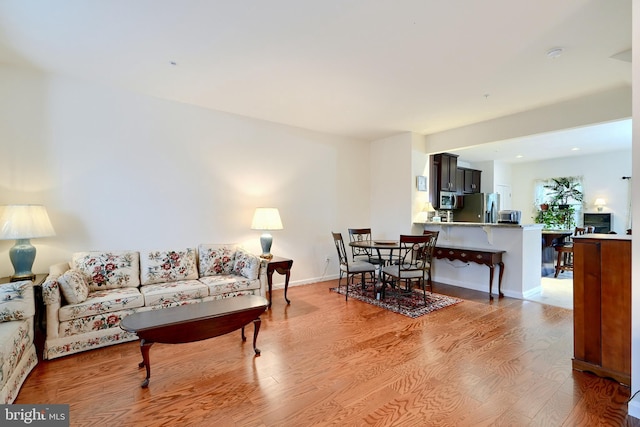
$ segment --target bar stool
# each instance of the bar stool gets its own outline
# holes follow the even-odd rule
[[[554,277],[557,278],[560,271],[573,271],[573,242],[569,241],[554,247],[557,254],[557,258]],[[593,233],[596,228],[592,226],[584,228],[582,227],[576,227],[573,236],[583,235],[586,233]]]

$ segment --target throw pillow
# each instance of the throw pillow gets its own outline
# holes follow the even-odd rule
[[[142,285],[197,279],[198,275],[196,263],[196,256],[195,249],[191,248],[187,248],[179,250],[154,250],[141,253],[140,259],[141,279]]]
[[[128,287],[137,287],[140,285],[139,258],[139,253],[131,251],[92,251],[90,252],[80,252],[72,254],[71,268],[83,271],[87,276],[90,291]]]
[[[81,270],[71,269],[62,274],[57,280],[62,293],[69,304],[77,304],[83,302],[87,299],[89,292],[88,277]]]
[[[22,320],[34,315],[35,311],[35,306],[33,290],[31,281],[20,281],[0,285],[0,322],[6,322],[16,320]]]
[[[248,252],[241,248],[238,248],[236,252],[234,263],[233,274],[240,275],[250,280],[254,280],[258,278],[259,267],[260,265],[260,261],[258,257]]]
[[[236,249],[236,245],[232,244],[201,244],[198,249],[199,257],[199,262],[200,276],[202,277],[226,274],[231,274],[234,267],[234,262]]]

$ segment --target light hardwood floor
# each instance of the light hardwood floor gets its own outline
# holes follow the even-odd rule
[[[483,426],[487,425],[538,426],[640,426],[638,420],[627,416],[627,402],[631,390],[612,381],[572,370],[572,311],[539,303],[506,298],[490,302],[486,293],[435,284],[433,291],[460,297],[466,301],[413,320],[336,294],[327,290],[338,282],[333,281],[289,288],[291,306],[285,304],[281,290],[275,290],[273,309],[264,314],[258,342],[262,355],[254,357],[250,339],[243,344],[239,332],[205,341],[179,345],[155,344],[151,350],[151,381],[148,389],[139,388],[145,372],[137,366],[141,358],[137,341],[48,361],[41,361],[27,379],[15,403],[70,403],[71,426],[298,426],[321,425]]]

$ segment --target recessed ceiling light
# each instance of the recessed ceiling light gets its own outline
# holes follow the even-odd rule
[[[553,59],[557,58],[563,54],[563,48],[558,47],[548,50],[547,53],[546,52],[548,58]]]
[[[574,151],[578,151],[581,149],[577,147],[575,147],[570,150]]]
[[[524,156],[520,154],[515,156],[517,157],[515,158],[523,158]]]

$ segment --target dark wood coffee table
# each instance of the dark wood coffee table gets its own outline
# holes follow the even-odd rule
[[[175,344],[192,342],[207,339],[226,334],[241,328],[242,341],[246,341],[244,330],[245,325],[253,322],[254,326],[253,346],[255,354],[259,355],[260,351],[256,346],[257,338],[261,323],[260,315],[268,308],[268,301],[261,296],[249,295],[227,298],[219,300],[185,305],[181,306],[135,313],[123,318],[120,323],[120,327],[126,331],[136,333],[141,340],[140,345],[143,360],[138,367],[146,366],[146,377],[141,385],[144,389],[149,385],[150,371],[149,349],[155,343]]]

